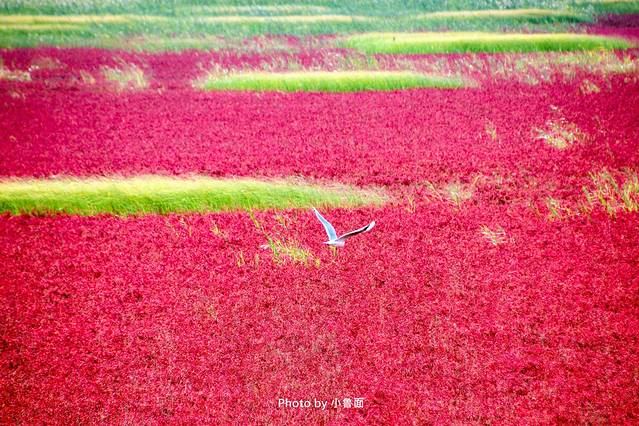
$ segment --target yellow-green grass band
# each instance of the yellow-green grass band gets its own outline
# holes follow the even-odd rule
[[[313,184],[299,179],[261,180],[246,178],[224,179],[201,176],[178,177],[147,175],[134,177],[110,177],[35,179],[4,178],[0,180],[0,212],[12,214],[43,214],[62,213],[80,215],[112,214],[117,215],[164,214],[172,213],[303,208],[314,206],[344,207],[382,204],[386,198],[380,190],[366,190],[343,185]]]
[[[289,92],[305,91],[322,92],[334,92],[381,91],[420,88],[458,88],[466,86],[466,82],[459,77],[437,76],[405,71],[341,71],[337,72],[323,71],[302,71],[300,72],[257,72],[218,74],[211,74],[198,81],[195,85],[206,90],[278,91]]]
[[[532,34],[514,33],[474,32],[419,32],[417,33],[366,33],[348,36],[342,40],[342,45],[370,54],[416,54],[482,52],[520,52],[543,51],[565,51],[615,49],[624,49],[632,47],[632,43],[620,37],[611,37],[585,34],[563,33],[538,33]]]

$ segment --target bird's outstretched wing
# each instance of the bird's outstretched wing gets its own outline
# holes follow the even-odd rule
[[[346,239],[358,234],[370,231],[375,225],[375,221],[374,221],[369,224],[363,227],[353,231],[351,231],[342,235],[336,240],[340,241],[344,241]]]
[[[316,216],[323,225],[325,229],[328,236],[329,240],[335,240],[337,237],[336,232],[334,228],[317,210],[317,209],[313,208],[313,210]]]

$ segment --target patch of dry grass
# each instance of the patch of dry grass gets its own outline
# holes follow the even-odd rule
[[[58,59],[46,56],[40,56],[35,58],[31,61],[29,69],[30,71],[37,70],[52,70],[59,69],[63,67],[63,65]]]
[[[18,99],[22,100],[26,99],[26,98],[25,94],[19,91],[15,90],[11,89],[13,90],[9,90],[8,95],[13,99]]]
[[[283,214],[276,214],[273,218],[280,228],[279,232],[276,230],[267,231],[265,227],[257,218],[253,211],[249,209],[249,216],[255,227],[265,238],[268,244],[264,244],[260,247],[265,250],[269,250],[275,263],[279,265],[289,262],[296,263],[306,266],[313,264],[318,268],[321,264],[320,259],[316,257],[306,248],[302,247],[300,243],[292,237],[275,236],[288,229],[292,222],[291,218]],[[259,261],[259,256],[256,256],[256,265]]]
[[[497,131],[496,127],[494,123],[490,121],[488,121],[485,126],[485,132],[493,142],[497,140]]]
[[[474,189],[473,185],[466,185],[458,182],[454,182],[447,185],[444,189],[446,196],[458,209],[462,203],[466,201],[471,199],[473,195]]]
[[[607,170],[589,174],[592,181],[591,186],[584,186],[582,189],[586,199],[586,205],[591,209],[597,206],[603,207],[609,215],[614,216],[620,211],[631,212],[639,212],[639,179],[636,171],[629,169],[625,169],[615,175]]]
[[[498,226],[494,230],[486,225],[483,225],[479,228],[482,235],[488,242],[494,246],[499,246],[497,245],[503,244],[507,241],[506,234],[505,230]]]
[[[105,79],[110,82],[115,83],[119,91],[130,90],[142,90],[149,87],[149,82],[143,70],[135,64],[128,64],[124,63],[117,67],[102,67],[102,73]]]
[[[549,212],[547,217],[550,221],[561,220],[574,216],[576,213],[561,200],[551,197],[547,197],[545,201],[546,206]]]
[[[79,73],[81,82],[86,85],[91,85],[96,84],[96,80],[94,76],[88,71],[82,69]]]
[[[568,219],[584,215],[589,216],[596,208],[603,208],[610,216],[614,216],[621,212],[639,212],[639,178],[636,170],[628,169],[611,171],[605,170],[589,173],[590,183],[582,187],[582,197],[569,197],[565,199],[548,196],[545,200],[545,206],[548,213],[546,218],[551,221]]]
[[[568,149],[576,143],[583,142],[586,140],[586,136],[575,123],[570,122],[563,118],[547,121],[544,128],[534,128],[533,131],[535,139],[542,140],[547,144],[553,147],[561,150]]]
[[[579,87],[579,90],[582,95],[587,95],[597,93],[601,92],[601,88],[595,83],[588,79],[584,79],[581,83]]]
[[[219,227],[216,223],[212,222],[211,225],[210,230],[213,235],[220,238],[226,242],[228,242],[229,238],[228,233],[219,228]]]
[[[639,73],[639,59],[632,53],[605,51],[584,51],[582,52],[551,52],[505,53],[498,55],[481,56],[473,54],[449,58],[425,56],[409,58],[404,57],[400,58],[387,57],[379,58],[385,68],[393,68],[410,69],[415,71],[445,75],[478,76],[498,80],[516,81],[524,84],[533,85],[558,81],[569,83],[585,74],[590,74],[606,81],[615,76],[623,75],[635,79]]]
[[[318,266],[319,259],[313,256],[310,250],[304,248],[296,241],[291,239],[285,240],[280,240],[282,239],[268,237],[268,247],[272,253],[273,259],[277,265],[289,261],[307,266],[313,263]]]
[[[12,70],[5,67],[1,59],[0,60],[0,80],[17,81],[24,82],[31,81],[31,76],[29,72],[15,69]]]
[[[497,59],[489,59],[496,74],[506,78],[514,78],[534,84],[541,82],[551,82],[557,77],[567,82],[572,81],[576,75],[583,72],[607,78],[611,76],[623,74],[636,74],[639,70],[639,60],[628,54],[619,54],[609,51],[608,50],[593,51],[562,53],[549,52],[519,56],[506,57]]]
[[[426,181],[422,184],[426,199],[433,201],[442,202],[446,201],[452,204],[457,208],[460,208],[464,203],[472,198],[476,188],[480,176],[476,176],[470,183],[464,183],[457,181],[450,182],[444,185],[437,185],[429,181]]]
[[[244,258],[244,254],[242,250],[240,250],[240,251],[236,253],[236,265],[239,267],[245,266],[246,262]]]

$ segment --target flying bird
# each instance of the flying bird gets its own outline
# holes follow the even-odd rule
[[[317,210],[318,209],[312,208],[315,214],[324,227],[328,236],[329,240],[323,243],[332,246],[343,247],[345,244],[345,240],[355,235],[366,232],[370,231],[375,225],[375,221],[363,227],[353,231],[348,232],[338,237],[334,228],[331,223],[326,220]]]

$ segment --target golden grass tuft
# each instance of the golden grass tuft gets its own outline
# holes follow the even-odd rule
[[[488,121],[485,125],[485,132],[489,137],[492,141],[496,141],[498,136],[496,127],[494,123],[490,121]]]
[[[272,253],[273,259],[277,265],[289,261],[307,266],[313,261],[317,266],[315,259],[317,260],[309,250],[302,247],[297,241],[289,239],[290,240],[282,240],[275,238],[268,237],[268,247]]]
[[[213,235],[222,239],[225,241],[228,241],[228,233],[220,229],[218,225],[216,223],[212,223],[210,229],[210,230]]]
[[[587,95],[597,93],[601,92],[601,88],[595,83],[588,79],[585,79],[580,83],[579,90],[582,95]]]
[[[87,85],[91,85],[96,84],[96,80],[94,76],[88,71],[84,70],[80,70],[79,72],[80,80],[83,84]]]
[[[106,66],[102,67],[102,73],[106,80],[116,84],[119,91],[130,90],[142,90],[149,87],[149,82],[143,70],[135,64],[128,64],[124,63],[117,67],[110,67]]]
[[[0,57],[0,80],[16,81],[20,82],[24,82],[31,81],[31,76],[29,72],[15,69],[11,70],[5,67]]]
[[[31,60],[29,70],[53,70],[62,68],[63,64],[58,59],[46,56],[40,56]]]
[[[617,177],[607,170],[589,174],[593,184],[582,188],[587,204],[591,209],[598,205],[604,208],[609,215],[614,216],[620,211],[631,212],[639,212],[639,179],[636,171],[630,169],[626,169],[618,173]]]
[[[547,217],[549,221],[562,220],[573,216],[576,214],[570,207],[566,206],[563,201],[552,197],[547,197],[545,201],[546,207],[548,210],[548,215]]]
[[[23,93],[17,90],[11,89],[8,93],[11,98],[14,99],[18,99],[22,100],[26,99],[26,95]]]
[[[499,246],[497,245],[503,244],[507,241],[506,234],[505,230],[500,227],[495,228],[494,230],[490,229],[487,225],[482,225],[480,228],[480,232],[487,241],[494,246]]]
[[[533,132],[536,140],[542,140],[549,145],[560,150],[564,150],[570,148],[576,143],[583,142],[586,140],[586,136],[575,123],[570,122],[563,118],[556,120],[549,120],[546,124],[545,128],[534,128]]]
[[[458,182],[454,182],[447,185],[444,189],[446,196],[458,209],[462,203],[466,201],[471,199],[473,195],[474,189],[472,185],[465,185]]]
[[[561,52],[506,53],[501,55],[489,55],[482,57],[478,55],[465,55],[461,57],[438,58],[424,55],[408,59],[389,56],[379,59],[384,63],[384,67],[400,67],[404,69],[412,69],[427,73],[432,73],[440,75],[473,75],[479,72],[483,73],[488,77],[500,80],[516,81],[531,85],[547,82],[559,81],[568,83],[585,74],[591,74],[604,84],[613,76],[624,75],[635,79],[639,74],[639,61],[633,53],[614,51],[599,51]]]

